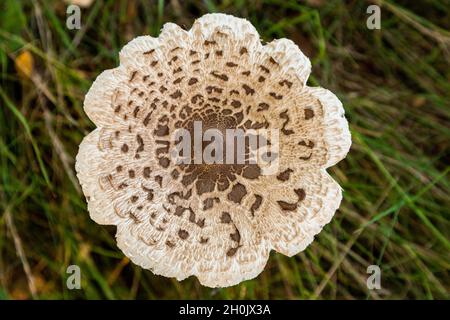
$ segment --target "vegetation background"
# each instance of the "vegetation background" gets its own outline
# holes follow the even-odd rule
[[[446,0],[395,1],[255,0],[194,1],[170,0],[94,1],[82,10],[82,29],[70,31],[66,26],[66,1],[36,0],[1,0],[0,8],[0,299],[256,299],[448,299],[450,287],[450,96],[450,2]],[[265,271],[255,279],[230,288],[212,289],[202,287],[194,277],[181,282],[158,276],[131,263],[115,245],[115,227],[99,226],[89,218],[85,201],[74,173],[74,157],[82,137],[95,128],[81,108],[85,94],[100,71],[118,66],[118,50],[135,36],[146,34],[157,36],[163,23],[170,21],[189,28],[196,18],[207,12],[223,12],[250,19],[266,42],[283,36],[294,40],[311,59],[313,68],[309,84],[323,86],[335,92],[344,103],[353,138],[353,145],[347,158],[331,169],[331,173],[344,189],[344,200],[334,219],[305,251],[291,258],[273,252]],[[82,273],[82,290],[68,290],[66,268],[72,264],[80,266]],[[372,4],[381,6],[381,30],[370,30],[366,27],[367,7]],[[380,265],[382,290],[367,290],[367,266]]]

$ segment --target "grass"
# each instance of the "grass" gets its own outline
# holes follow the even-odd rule
[[[82,9],[82,29],[69,31],[65,26],[66,6],[63,1],[25,1],[5,0],[0,5],[0,298],[7,299],[163,299],[448,299],[450,287],[450,80],[450,13],[448,4],[438,0],[416,1],[313,1],[261,0],[248,2],[243,0],[205,1],[116,1],[96,0],[89,9]],[[84,95],[100,71],[117,66],[119,49],[135,36],[146,34],[157,36],[163,23],[170,21],[189,28],[195,18],[207,12],[223,12],[245,17],[253,23],[266,41],[282,37],[292,38],[311,59],[313,66],[310,85],[320,85],[334,91],[344,103],[353,138],[352,148],[346,159],[329,171],[344,189],[344,200],[334,219],[305,251],[291,258],[273,252],[265,270],[258,278],[227,289],[202,288],[194,277],[182,282],[157,276],[132,264],[115,245],[114,228],[97,225],[89,218],[85,201],[74,175],[74,160],[80,140],[94,127],[82,110]],[[366,29],[366,7],[374,3],[381,6],[381,30]],[[66,268],[72,264],[80,266],[82,273],[82,290],[68,290]],[[380,265],[382,290],[367,290],[367,267],[373,264]],[[29,52],[33,59],[33,72],[27,76],[18,71],[15,62],[22,52]]]

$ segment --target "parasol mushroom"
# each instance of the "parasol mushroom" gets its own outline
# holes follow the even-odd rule
[[[165,24],[159,37],[141,36],[128,43],[120,52],[120,67],[100,73],[85,97],[84,110],[97,127],[82,141],[76,160],[76,171],[88,204],[88,210],[92,219],[100,224],[117,225],[117,245],[133,262],[157,274],[182,280],[194,274],[205,287],[227,287],[257,276],[263,270],[272,249],[289,256],[304,250],[331,219],[340,204],[342,197],[341,187],[327,174],[326,169],[344,158],[352,143],[342,104],[334,94],[325,89],[305,86],[311,67],[309,60],[292,41],[285,39],[275,40],[263,46],[256,30],[247,20],[223,14],[207,14],[196,20],[191,29],[186,31],[172,23]],[[191,130],[195,121],[201,121],[204,128],[258,130],[279,130],[277,171],[267,173],[257,164],[180,164],[170,156],[174,146],[173,133],[180,128]]]

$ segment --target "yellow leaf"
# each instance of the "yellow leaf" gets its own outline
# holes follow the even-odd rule
[[[34,62],[33,57],[29,51],[24,51],[16,57],[15,62],[15,66],[18,73],[20,77],[25,78],[30,78],[33,70],[33,66]]]

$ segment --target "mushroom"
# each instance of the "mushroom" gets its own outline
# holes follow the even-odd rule
[[[293,42],[287,39],[275,40],[263,46],[256,30],[247,20],[223,14],[207,14],[196,20],[189,32],[172,23],[165,24],[159,37],[141,36],[128,43],[120,52],[120,67],[100,73],[85,97],[84,110],[97,127],[81,142],[76,161],[76,171],[88,204],[88,210],[92,219],[100,224],[117,225],[117,245],[134,263],[157,274],[182,280],[194,274],[205,287],[227,287],[255,277],[262,272],[272,249],[290,257],[305,249],[338,209],[342,198],[341,188],[325,170],[344,158],[352,143],[342,104],[334,94],[325,89],[305,86],[311,67],[310,61]],[[203,128],[230,128],[278,130],[278,171],[266,173],[259,164],[179,164],[170,155],[175,145],[171,135],[179,128],[191,129],[196,120],[203,122]]]

